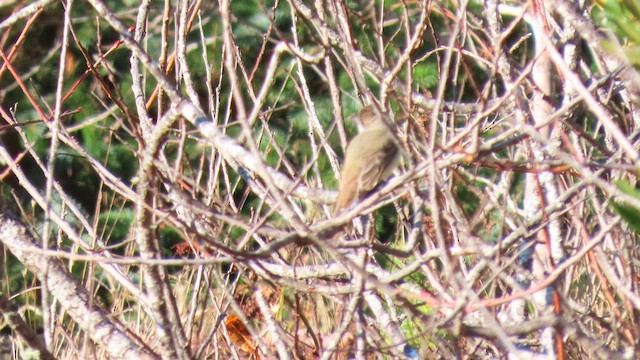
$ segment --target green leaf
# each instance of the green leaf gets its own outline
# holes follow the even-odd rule
[[[613,202],[612,206],[617,213],[638,233],[640,234],[640,210],[639,210],[632,206],[625,204]]]
[[[620,202],[613,201],[611,205],[616,212],[638,233],[640,234],[640,209],[628,204]],[[621,191],[638,199],[640,199],[640,190],[637,189],[629,183],[623,181],[619,181],[615,183]]]
[[[634,197],[638,199],[640,199],[640,190],[636,189],[634,186],[627,182],[623,181],[619,181],[615,182],[616,186],[625,193]]]

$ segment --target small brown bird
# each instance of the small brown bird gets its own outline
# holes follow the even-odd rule
[[[346,208],[375,188],[380,182],[388,178],[397,165],[400,158],[400,151],[394,139],[394,135],[385,123],[383,117],[373,105],[368,105],[361,110],[358,117],[362,127],[359,134],[353,138],[347,147],[336,205],[336,210]]]

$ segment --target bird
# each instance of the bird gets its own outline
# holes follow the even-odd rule
[[[398,164],[401,152],[397,144],[393,133],[385,122],[383,114],[373,105],[364,106],[356,118],[361,123],[361,130],[348,144],[344,161],[336,204],[336,211],[346,208],[369,193],[382,181],[388,178]]]

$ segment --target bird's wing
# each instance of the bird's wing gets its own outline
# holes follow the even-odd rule
[[[348,207],[356,196],[357,196],[359,183],[358,178],[361,171],[358,159],[361,158],[361,147],[358,143],[362,140],[357,135],[349,144],[345,155],[345,159],[341,176],[339,188],[339,192],[336,204],[337,209]],[[345,170],[350,169],[350,172]]]
[[[358,191],[359,194],[364,194],[374,189],[382,179],[382,177],[388,167],[396,156],[398,150],[395,144],[391,141],[386,143],[384,147],[379,151],[375,151],[365,155],[364,157],[363,166],[360,172]]]
[[[351,180],[344,176],[341,179],[339,192],[338,197],[336,201],[336,208],[339,209],[348,207],[351,203],[358,193],[358,181],[352,178]]]
[[[384,175],[387,167],[398,154],[398,150],[394,142],[390,140],[388,131],[385,127],[384,129],[367,130],[367,136],[362,136],[362,133],[355,137],[349,145],[345,157],[345,162],[341,179],[339,195],[336,204],[338,209],[346,207],[350,205],[354,199],[361,197],[374,188]],[[349,171],[343,171],[349,168]]]

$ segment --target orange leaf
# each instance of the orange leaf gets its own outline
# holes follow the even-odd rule
[[[240,320],[236,315],[230,315],[225,321],[226,328],[232,342],[235,346],[243,351],[249,352],[257,357],[258,354],[257,347],[249,332],[246,327]]]

